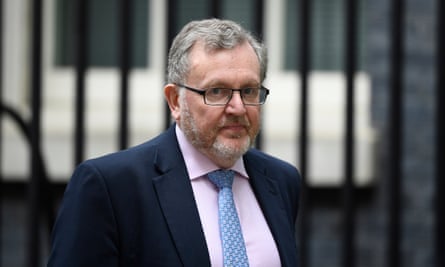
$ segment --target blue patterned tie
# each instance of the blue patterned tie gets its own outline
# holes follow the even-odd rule
[[[249,265],[244,241],[239,220],[233,198],[232,189],[232,185],[234,177],[234,172],[231,170],[217,170],[208,174],[209,180],[213,182],[218,187],[219,191],[218,201],[219,207],[219,216],[220,232],[222,243],[224,263],[224,267],[248,267]]]

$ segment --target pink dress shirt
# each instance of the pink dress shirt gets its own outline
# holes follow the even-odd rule
[[[246,172],[242,158],[240,158],[231,169],[235,171],[236,174],[232,188],[236,207],[239,216],[244,239],[246,244],[246,248],[250,267],[279,267],[281,264],[277,248],[274,240],[260,207],[249,183],[249,178]],[[205,156],[193,147],[188,141],[180,128],[176,125],[176,133],[179,144],[191,182],[202,225],[206,240],[212,266],[217,267],[223,267],[223,261],[218,219],[218,189],[206,178],[206,174],[219,168]]]

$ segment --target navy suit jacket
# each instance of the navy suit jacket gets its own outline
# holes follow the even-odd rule
[[[85,162],[76,168],[66,190],[53,231],[52,240],[52,249],[48,266],[79,267],[92,266],[96,267],[129,266],[201,267],[210,266],[210,259],[191,185],[183,158],[176,139],[174,127],[152,140],[135,147]],[[243,157],[251,185],[261,207],[276,243],[283,267],[297,267],[297,254],[295,232],[295,223],[298,209],[299,187],[300,176],[296,168],[289,164],[253,149]]]

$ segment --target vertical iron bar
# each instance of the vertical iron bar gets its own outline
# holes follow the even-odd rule
[[[345,5],[346,23],[345,27],[346,31],[345,46],[345,63],[346,85],[346,103],[345,144],[344,165],[345,179],[343,189],[343,206],[344,218],[343,257],[343,266],[348,267],[353,267],[355,262],[354,242],[355,238],[355,225],[354,221],[355,213],[355,196],[354,173],[354,154],[355,140],[354,132],[355,128],[354,121],[354,93],[355,88],[354,84],[356,67],[357,44],[356,33],[356,25],[357,21],[356,10],[356,0],[346,0]]]
[[[392,12],[391,35],[392,44],[391,49],[391,67],[390,88],[391,92],[390,99],[390,123],[389,127],[390,133],[389,156],[390,167],[389,174],[389,191],[390,195],[388,204],[389,210],[388,261],[388,267],[397,267],[401,266],[400,256],[401,224],[401,212],[402,158],[401,152],[403,141],[402,129],[403,125],[402,96],[403,98],[403,49],[404,29],[403,25],[404,19],[404,0],[393,0],[391,3]]]
[[[263,37],[264,23],[264,0],[258,0],[254,2],[254,6],[253,8],[255,16],[254,17],[253,31],[258,38],[262,41]]]
[[[128,102],[129,94],[129,73],[131,66],[131,58],[132,36],[131,32],[132,28],[131,17],[132,19],[133,1],[131,0],[120,0],[120,34],[119,38],[120,46],[120,71],[121,75],[120,86],[121,93],[120,100],[120,116],[119,139],[119,149],[125,149],[128,145],[128,133],[129,124],[128,120],[129,114]]]
[[[445,4],[443,0],[438,0],[437,3],[438,6],[437,11],[437,62],[436,77],[437,81],[436,88],[436,142],[436,160],[435,164],[436,168],[435,187],[435,205],[436,209],[435,222],[435,249],[436,267],[445,267],[445,184],[444,180],[445,176],[445,170],[444,166],[445,158],[445,104],[445,95],[444,91],[445,87],[445,49]]]
[[[0,112],[0,237],[3,233],[3,209],[2,211],[3,203],[3,185],[4,187],[3,180],[3,167],[1,163],[3,158],[2,150],[3,142],[3,112]],[[0,104],[3,105],[3,48],[3,39],[4,41],[3,34],[3,0],[0,0]],[[1,244],[4,242],[0,242],[0,267],[2,266],[3,245]]]
[[[309,104],[308,93],[308,77],[310,69],[310,56],[311,52],[310,41],[310,30],[311,26],[310,19],[311,9],[310,0],[301,0],[300,10],[297,10],[300,18],[300,49],[299,53],[300,61],[301,91],[300,116],[300,136],[299,143],[300,151],[299,155],[300,160],[300,164],[299,168],[301,173],[302,180],[301,185],[301,199],[299,221],[299,229],[298,229],[300,245],[300,267],[306,267],[310,266],[309,251],[310,216],[310,199],[307,175],[307,171],[309,162],[308,141],[308,121],[309,113],[308,108]]]
[[[210,13],[211,17],[218,18],[220,18],[222,13],[221,10],[222,10],[221,1],[219,0],[212,0],[210,3]]]
[[[27,266],[33,267],[40,266],[40,220],[39,216],[41,207],[40,202],[41,198],[40,194],[41,184],[41,166],[39,160],[40,142],[41,130],[40,132],[41,122],[41,94],[42,86],[41,82],[42,72],[42,19],[43,5],[42,0],[36,0],[33,2],[32,35],[31,70],[32,92],[30,132],[31,132],[31,175],[28,190],[28,229]]]
[[[171,45],[176,34],[177,29],[178,25],[178,13],[177,8],[178,4],[178,0],[168,0],[167,3],[167,8],[166,21],[167,29],[166,40],[167,46],[169,49]],[[171,123],[171,119],[170,110],[168,105],[165,101],[164,110],[164,129],[170,128],[169,127]],[[166,58],[168,58],[168,49],[167,52]]]
[[[264,0],[256,0],[254,4],[253,11],[254,9],[254,17],[253,28],[252,30],[259,40],[262,41],[264,25],[263,26],[264,10]],[[255,143],[256,148],[260,150],[263,148],[263,134],[260,130],[256,138]]]
[[[76,87],[75,110],[75,132],[74,136],[75,140],[74,164],[77,165],[84,160],[85,132],[85,111],[86,107],[85,102],[85,77],[87,66],[88,52],[87,48],[88,42],[88,22],[89,18],[88,13],[88,0],[77,0],[77,12],[76,17],[77,21],[75,34],[76,32],[76,50],[74,54],[76,69]]]

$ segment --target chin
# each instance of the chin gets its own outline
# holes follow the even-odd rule
[[[223,158],[236,160],[238,159],[244,154],[248,151],[251,146],[251,141],[250,137],[241,138],[239,137],[237,138],[225,139],[224,141],[220,140],[216,140],[216,141],[213,145],[213,149],[215,153],[219,156]]]

